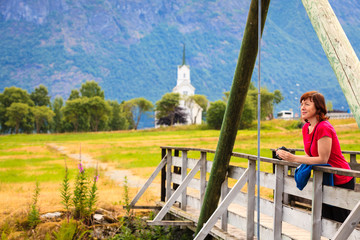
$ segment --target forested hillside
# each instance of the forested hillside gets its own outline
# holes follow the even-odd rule
[[[120,101],[143,96],[154,103],[176,85],[176,68],[182,61],[182,45],[186,44],[186,62],[191,68],[191,80],[196,89],[196,93],[206,95],[211,102],[219,99],[230,89],[249,7],[250,1],[224,0],[199,1],[193,0],[182,1],[168,0],[42,0],[27,1],[23,0],[1,0],[0,5],[0,87],[1,93],[5,87],[15,86],[31,91],[40,84],[46,85],[52,98],[60,94],[66,101],[72,89],[79,88],[86,80],[94,80],[98,82],[106,94],[105,98]],[[272,0],[270,6],[262,43],[262,84],[272,91],[279,89],[285,98],[278,106],[276,110],[298,108],[297,99],[302,92],[313,89],[321,91],[332,102],[335,109],[348,109],[346,101],[313,29],[300,0]],[[360,51],[360,4],[357,0],[337,1],[329,0],[358,56]]]

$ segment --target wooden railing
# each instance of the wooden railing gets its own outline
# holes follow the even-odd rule
[[[360,151],[342,151],[342,154],[345,156],[349,155],[350,160],[349,163],[350,166],[352,170],[356,170],[360,171],[360,163],[358,163],[356,159],[358,154],[360,157]],[[302,152],[303,154],[304,150],[303,149],[291,148],[289,149],[291,153],[296,154],[296,152]],[[271,149],[273,158],[275,158],[276,152],[275,154],[275,149]]]
[[[260,237],[264,239],[295,239],[281,231],[284,223],[289,224],[308,231],[311,239],[315,240],[324,237],[334,239],[360,239],[360,230],[355,227],[360,220],[360,192],[322,185],[323,172],[333,173],[360,178],[360,171],[317,166],[313,168],[313,175],[312,184],[310,183],[301,191],[297,189],[294,179],[288,175],[285,169],[289,167],[295,167],[299,164],[269,158],[261,157],[260,161],[274,164],[276,173],[260,172],[260,186],[274,190],[274,201],[260,198],[260,212],[274,219],[272,227],[260,224]],[[152,224],[161,224],[162,219],[176,201],[180,203],[180,208],[184,210],[189,206],[200,211],[206,187],[206,174],[210,172],[213,163],[207,159],[207,153],[215,153],[215,150],[191,148],[171,147],[162,147],[162,160],[149,181],[133,200],[129,207],[135,207],[136,202],[155,177],[161,170],[161,201],[164,202],[163,207],[155,218]],[[217,220],[221,217],[221,227],[225,232],[229,223],[245,232],[248,239],[253,239],[255,230],[254,214],[257,208],[255,198],[256,176],[256,165],[257,157],[252,155],[233,152],[232,157],[248,159],[248,169],[230,165],[228,171],[227,178],[222,185],[221,196],[222,201],[215,212],[195,239],[203,239],[211,230]],[[348,218],[343,224],[330,220],[321,218],[322,203],[325,203],[347,209],[352,211]],[[311,200],[312,204],[311,211],[291,207],[283,203],[283,194],[289,194]],[[246,208],[246,215],[240,215],[228,209],[229,204],[237,204]],[[200,153],[200,159],[188,158],[188,151],[195,151]],[[197,197],[187,193],[188,188],[196,189],[199,193]],[[233,187],[229,188],[228,181],[237,181]],[[240,191],[247,182],[247,192]],[[194,178],[196,172],[200,172],[200,177]]]

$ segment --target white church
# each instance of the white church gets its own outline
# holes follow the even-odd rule
[[[183,56],[182,65],[179,65],[177,71],[177,83],[172,92],[175,93],[179,93],[181,98],[179,107],[183,108],[187,116],[186,121],[186,125],[195,124],[202,124],[202,109],[195,101],[190,101],[189,96],[193,96],[195,93],[195,87],[191,84],[190,77],[190,66],[185,64],[185,44],[183,50]]]

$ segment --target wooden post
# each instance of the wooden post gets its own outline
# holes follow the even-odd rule
[[[330,64],[335,74],[352,112],[356,120],[358,126],[360,129],[360,65],[359,60],[339,22],[328,1],[329,0],[301,0],[306,10],[315,31],[326,54]]]
[[[182,151],[182,160],[181,177],[181,178],[183,182],[187,175],[187,168],[188,162],[187,155],[187,151]],[[182,210],[186,211],[187,201],[187,192],[186,188],[185,188],[182,194],[181,207]]]
[[[347,239],[356,227],[358,224],[360,220],[360,200],[357,205],[355,207],[351,212],[345,221],[338,230],[332,239],[337,240]]]
[[[206,152],[201,152],[201,156],[200,159],[201,163],[200,168],[200,206],[202,206],[204,198],[206,186],[206,173],[207,175],[206,166]]]
[[[255,206],[255,196],[256,176],[256,161],[252,160],[248,160],[248,168],[249,172],[248,177],[247,204],[247,220],[246,235],[248,240],[252,240],[254,237],[255,228],[254,224]]]
[[[252,0],[251,2],[247,21],[236,68],[230,93],[223,121],[215,155],[209,180],[199,218],[196,233],[200,231],[204,224],[210,217],[217,207],[219,201],[221,189],[221,185],[225,178],[228,168],[234,144],[245,102],[246,97],[250,83],[258,51],[258,0]],[[263,30],[270,2],[270,0],[263,0],[261,3],[261,30]]]
[[[228,193],[229,188],[228,187],[228,179],[226,176],[225,180],[222,185],[221,190],[221,201],[223,201],[227,195]],[[226,210],[223,214],[221,218],[221,229],[225,231],[227,231],[228,226],[228,211]]]
[[[358,164],[357,163],[356,158],[356,154],[350,154],[350,163]]]
[[[323,172],[319,171],[314,171],[313,178],[313,187],[312,208],[312,222],[311,239],[314,240],[320,240],[321,238],[321,217],[322,213],[323,193],[323,185],[322,187],[323,179]]]
[[[164,166],[161,171],[161,201],[165,202],[166,200],[166,184],[165,186],[166,182],[166,166]],[[161,159],[163,159],[166,155],[166,149],[162,148],[161,155]]]
[[[173,150],[169,149],[167,151],[167,158],[166,175],[166,201],[168,201],[171,196],[172,192],[171,186],[172,178],[172,174],[171,170],[172,166],[172,151]]]
[[[284,166],[282,165],[276,164],[276,169],[275,174],[276,178],[274,196],[274,219],[273,224],[274,234],[274,238],[272,239],[282,239],[282,224],[283,208],[283,204],[282,199],[283,201],[284,181],[284,174],[285,176],[284,170]]]
[[[174,168],[173,172],[177,174],[181,174],[181,167],[178,167],[174,166]],[[174,155],[175,157],[179,157],[179,150],[175,149],[174,151]],[[173,183],[173,189],[175,190],[177,189],[179,185],[175,183]]]

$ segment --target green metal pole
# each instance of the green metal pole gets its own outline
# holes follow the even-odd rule
[[[247,21],[235,72],[229,98],[222,125],[219,139],[209,179],[205,194],[204,199],[199,218],[196,233],[197,234],[216,209],[219,201],[222,183],[225,179],[239,126],[241,116],[254,67],[258,50],[258,0],[252,0],[251,3]],[[261,6],[261,33],[263,30],[270,2],[270,0],[263,0]]]

